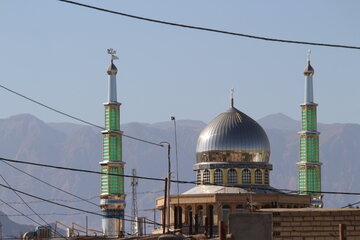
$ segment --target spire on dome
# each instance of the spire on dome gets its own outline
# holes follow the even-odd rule
[[[230,97],[231,103],[231,107],[234,107],[234,101],[233,97],[234,93],[234,89],[233,87],[230,91]]]

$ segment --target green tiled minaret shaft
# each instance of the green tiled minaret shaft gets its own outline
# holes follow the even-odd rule
[[[111,62],[106,73],[109,75],[108,90],[108,101],[104,103],[105,111],[105,129],[102,133],[103,137],[103,148],[102,161],[100,162],[102,175],[101,176],[101,184],[100,207],[104,216],[102,220],[102,227],[104,235],[110,237],[114,237],[123,236],[124,232],[124,214],[125,204],[124,183],[124,177],[115,175],[124,175],[124,163],[122,160],[122,133],[120,129],[120,107],[121,103],[117,102],[116,79],[117,69],[113,62],[117,57],[115,56],[116,52],[112,49],[109,49],[108,52],[111,56]]]
[[[313,196],[312,197],[312,207],[323,207],[321,191],[321,167],[322,163],[319,162],[319,136],[320,134],[317,130],[317,104],[313,100],[313,80],[314,70],[310,63],[310,52],[309,54],[307,65],[304,70],[305,80],[305,86],[304,103],[300,105],[301,107],[301,131],[299,132],[300,138],[300,162],[297,163],[298,169],[298,179],[299,193]]]

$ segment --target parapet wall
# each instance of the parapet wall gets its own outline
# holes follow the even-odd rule
[[[346,224],[346,232],[347,240],[351,240],[360,239],[360,209],[322,209],[306,208],[304,209],[262,209],[261,212],[272,212],[273,216],[273,240],[286,240],[284,239],[299,240],[328,240],[339,239],[339,224]]]

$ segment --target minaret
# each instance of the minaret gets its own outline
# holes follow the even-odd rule
[[[300,105],[301,107],[301,131],[299,132],[300,138],[300,162],[297,163],[299,180],[298,185],[300,194],[312,195],[312,207],[323,207],[321,191],[321,167],[322,163],[319,162],[319,136],[320,134],[317,130],[317,114],[316,112],[318,104],[314,103],[313,98],[313,80],[314,70],[310,63],[310,51],[309,49],[307,64],[304,70],[305,82],[304,103]]]
[[[117,70],[116,66],[112,62],[119,57],[115,56],[116,52],[112,49],[108,49],[108,52],[111,56],[111,62],[106,73],[109,75],[108,90],[108,101],[104,103],[105,109],[105,129],[102,133],[103,139],[103,148],[102,161],[100,162],[102,175],[101,176],[101,184],[100,207],[104,216],[102,220],[102,229],[105,236],[114,237],[123,236],[124,230],[124,214],[125,204],[124,183],[124,176],[116,176],[116,174],[124,175],[124,163],[122,160],[122,131],[120,131],[120,107],[121,103],[117,102],[116,78]],[[113,175],[104,175],[106,174],[115,174]]]

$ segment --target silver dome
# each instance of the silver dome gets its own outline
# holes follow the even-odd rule
[[[214,119],[202,130],[198,139],[196,151],[197,155],[197,162],[229,162],[268,162],[270,155],[270,144],[267,135],[261,126],[254,120],[234,107],[231,107],[230,109],[220,114]]]

